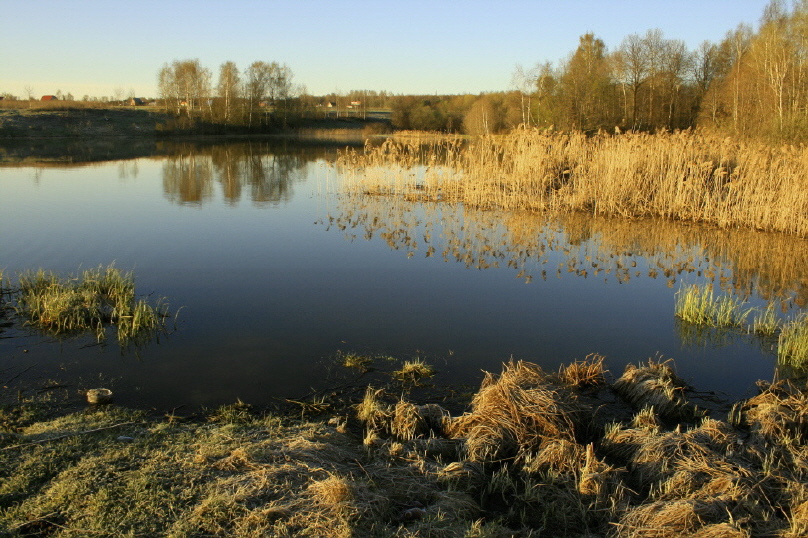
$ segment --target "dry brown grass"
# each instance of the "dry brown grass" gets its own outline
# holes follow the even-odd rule
[[[467,456],[469,460],[491,462],[517,457],[523,459],[537,451],[545,440],[563,440],[574,442],[581,409],[574,397],[569,391],[552,383],[550,377],[537,365],[518,361],[506,363],[499,377],[487,374],[479,390],[472,399],[470,412],[458,417],[451,426],[451,436],[464,438]]]
[[[663,422],[651,406],[627,416],[625,402],[597,400],[590,389],[561,384],[559,377],[527,362],[508,362],[500,374],[487,376],[467,413],[453,420],[436,404],[419,405],[371,388],[356,410],[376,439],[363,446],[361,427],[350,418],[309,422],[273,416],[256,417],[244,403],[223,407],[201,422],[154,419],[109,405],[38,423],[0,407],[0,475],[0,527],[14,535],[85,536],[97,535],[202,536],[318,536],[336,538],[356,536],[515,537],[542,536],[607,536],[612,538],[702,536],[803,538],[808,530],[808,441],[803,434],[808,386],[761,384],[761,394],[737,405],[731,423],[706,417],[697,424]],[[584,426],[596,410],[615,422],[604,432]],[[512,443],[498,454],[491,440]],[[476,452],[475,444],[494,448]]]
[[[684,395],[685,391],[688,387],[674,372],[671,366],[671,361],[659,362],[649,359],[647,366],[627,365],[623,374],[614,384],[614,390],[623,398],[635,407],[639,409],[650,406],[662,417],[675,420],[692,419],[704,413],[687,401]]]
[[[601,386],[606,384],[606,371],[603,364],[605,357],[598,354],[591,354],[581,361],[577,361],[564,365],[560,365],[558,376],[562,383],[576,388],[596,386]]]
[[[754,434],[770,443],[780,442],[786,439],[792,439],[798,443],[805,443],[808,439],[808,393],[792,384],[782,382],[768,387],[758,395],[747,400],[738,403],[733,410],[731,418],[736,424],[743,425],[751,429]]]
[[[646,366],[632,367],[622,381],[624,394],[638,393],[635,402],[641,410],[627,420],[621,411],[592,398],[585,379],[604,383],[602,356],[592,356],[561,368],[558,374],[546,373],[536,365],[523,362],[507,362],[499,375],[487,374],[467,413],[451,420],[439,407],[442,423],[451,425],[442,433],[425,427],[423,407],[401,400],[390,408],[388,421],[399,426],[384,426],[378,431],[399,440],[376,442],[392,457],[432,469],[440,481],[480,501],[482,509],[499,515],[508,526],[544,530],[559,536],[606,535],[621,538],[699,536],[705,537],[774,536],[793,538],[805,535],[804,515],[808,508],[808,450],[803,430],[808,414],[808,389],[780,384],[765,387],[760,395],[739,404],[732,413],[733,424],[707,417],[696,421],[699,414],[681,398],[655,394],[687,386],[675,376],[671,363],[650,361]],[[586,422],[596,410],[624,418],[601,431]],[[444,434],[459,444],[441,446]]]
[[[0,109],[7,109],[58,110],[81,109],[101,109],[124,108],[134,108],[130,106],[121,106],[99,101],[71,101],[65,100],[47,101],[35,100],[31,101],[27,100],[2,100],[0,103]]]
[[[549,133],[522,129],[507,135],[476,139],[466,146],[455,140],[388,142],[376,148],[367,147],[364,155],[346,154],[340,161],[344,169],[350,172],[356,189],[377,194],[399,194],[420,199],[441,200],[484,209],[584,211],[598,215],[616,215],[626,217],[653,217],[711,223],[724,227],[737,226],[808,236],[808,191],[806,187],[808,148],[785,147],[781,148],[717,138],[701,133],[632,134],[617,136]]]

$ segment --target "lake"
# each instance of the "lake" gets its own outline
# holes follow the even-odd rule
[[[180,309],[175,330],[138,349],[121,350],[113,341],[98,346],[92,338],[53,340],[16,325],[0,330],[0,378],[66,385],[75,391],[104,385],[112,388],[120,404],[164,410],[244,401],[261,406],[283,398],[296,399],[328,385],[337,352],[380,354],[402,359],[423,358],[436,367],[438,383],[478,385],[485,371],[499,372],[502,361],[524,358],[550,370],[593,353],[603,354],[613,376],[618,378],[626,364],[673,358],[679,375],[699,389],[737,398],[754,394],[756,380],[774,378],[777,358],[770,342],[735,333],[709,334],[683,326],[674,318],[674,295],[682,286],[707,282],[759,305],[775,299],[786,314],[802,310],[807,298],[806,241],[778,235],[655,221],[625,221],[581,215],[547,215],[489,212],[344,192],[334,146],[277,141],[242,141],[228,143],[171,143],[153,155],[109,162],[0,166],[0,268],[9,276],[40,267],[66,274],[108,263],[135,273],[138,294],[166,297],[173,310]]]

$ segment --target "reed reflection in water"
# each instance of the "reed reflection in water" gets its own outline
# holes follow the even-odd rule
[[[328,224],[343,231],[349,240],[381,238],[391,249],[405,251],[408,258],[419,255],[461,263],[466,267],[480,270],[506,267],[527,283],[567,275],[622,284],[641,278],[664,279],[668,287],[673,289],[696,283],[711,283],[715,288],[752,304],[775,304],[782,317],[797,315],[808,301],[808,241],[778,234],[743,230],[730,230],[670,221],[613,219],[578,213],[546,214],[469,209],[460,204],[420,202],[400,196],[364,194],[351,189],[341,194],[339,208],[328,217]],[[676,320],[674,326],[682,346],[686,348],[715,348],[741,342],[771,357],[776,356],[776,338],[760,338],[734,330],[696,327]],[[779,368],[781,375],[792,376],[794,370]]]
[[[511,212],[469,209],[460,204],[434,204],[389,197],[343,192],[336,212],[328,216],[328,223],[348,232],[352,240],[359,235],[368,240],[378,235],[393,249],[406,251],[409,257],[421,251],[428,257],[436,255],[459,262],[470,268],[482,269],[508,266],[516,271],[516,276],[527,281],[570,273],[586,278],[597,277],[625,282],[638,277],[665,278],[670,288],[685,279],[713,282],[722,290],[747,300],[778,301],[783,311],[808,305],[808,241],[774,233],[763,233],[750,230],[729,230],[664,220],[614,219],[579,213],[560,213]]]

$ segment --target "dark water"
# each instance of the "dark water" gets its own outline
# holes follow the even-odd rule
[[[698,388],[740,397],[751,392],[757,379],[772,379],[777,362],[769,344],[742,335],[701,340],[674,321],[674,293],[684,284],[710,281],[757,304],[774,298],[793,311],[805,303],[805,242],[774,235],[724,231],[668,223],[474,212],[460,207],[424,206],[398,199],[340,195],[334,149],[261,142],[179,147],[165,155],[89,165],[0,168],[0,266],[8,277],[39,266],[64,273],[110,263],[135,273],[138,293],[167,297],[173,309],[181,307],[177,331],[134,352],[80,338],[57,342],[17,328],[5,328],[0,336],[0,371],[5,378],[52,380],[78,389],[111,385],[120,403],[163,409],[244,401],[261,405],[279,398],[297,398],[328,383],[328,365],[338,351],[388,354],[400,358],[424,357],[439,369],[441,383],[475,383],[510,358],[534,361],[549,369],[592,353],[605,354],[607,366],[618,377],[625,365],[654,357],[674,359],[679,374]]]

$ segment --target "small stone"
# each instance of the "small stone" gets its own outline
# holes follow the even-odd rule
[[[108,389],[104,388],[98,388],[96,389],[91,389],[86,392],[86,396],[87,400],[90,404],[106,404],[112,402],[112,391]]]
[[[134,440],[134,438],[133,437],[125,436],[118,436],[116,440],[120,442],[129,443],[133,442]]]

